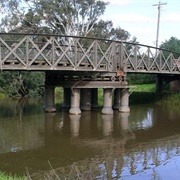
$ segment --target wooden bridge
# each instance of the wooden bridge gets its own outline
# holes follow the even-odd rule
[[[45,110],[49,112],[55,111],[54,104],[54,86],[61,86],[65,89],[64,93],[64,107],[71,107],[70,113],[74,114],[78,114],[81,112],[80,108],[80,89],[82,89],[81,108],[83,110],[90,110],[93,106],[97,107],[97,88],[104,88],[104,106],[101,113],[108,114],[112,114],[112,90],[116,89],[114,92],[115,97],[114,108],[118,108],[122,112],[129,112],[128,101],[128,90],[127,73],[150,73],[157,74],[180,75],[180,54],[161,49],[157,49],[153,47],[125,42],[91,38],[70,36],[34,34],[18,34],[0,33],[0,69],[4,71],[6,70],[11,71],[44,71],[46,74],[46,78],[45,85],[46,93]],[[94,99],[90,100],[92,95]],[[71,101],[69,98],[71,95]]]

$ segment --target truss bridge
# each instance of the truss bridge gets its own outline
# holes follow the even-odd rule
[[[97,106],[97,88],[104,88],[104,107],[101,113],[108,114],[112,114],[112,106],[111,102],[112,90],[116,89],[115,93],[116,99],[122,98],[121,100],[122,104],[117,105],[120,111],[124,112],[129,111],[128,102],[128,88],[127,73],[146,73],[176,76],[180,76],[180,54],[162,49],[157,49],[153,47],[139,44],[135,44],[126,42],[75,36],[47,35],[41,34],[26,34],[0,33],[0,69],[3,71],[43,71],[46,75],[45,83],[46,95],[46,111],[55,111],[54,104],[54,89],[56,86],[60,86],[64,88],[65,97],[64,102],[64,106],[70,106],[70,113],[74,114],[78,114],[81,112],[80,108],[80,89],[82,96],[85,94],[93,94],[95,101],[90,103],[90,97],[84,95],[81,105],[84,110]],[[67,97],[71,97],[70,101]],[[118,104],[119,100],[115,103]]]

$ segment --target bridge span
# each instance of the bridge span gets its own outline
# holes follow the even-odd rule
[[[163,75],[174,77],[180,75],[180,54],[162,49],[157,49],[153,47],[125,42],[83,37],[39,34],[30,34],[0,33],[0,69],[3,71],[42,71],[46,73],[45,84],[45,111],[50,112],[56,111],[54,104],[54,89],[56,86],[60,86],[64,88],[64,100],[63,107],[70,107],[69,113],[74,114],[80,114],[82,110],[91,110],[91,108],[96,108],[98,105],[97,88],[103,88],[104,90],[103,97],[104,95],[102,114],[113,114],[113,109],[119,109],[120,112],[129,112],[129,95],[128,91],[130,87],[128,84],[127,73],[147,73]],[[112,99],[114,94],[114,104],[113,106]]]

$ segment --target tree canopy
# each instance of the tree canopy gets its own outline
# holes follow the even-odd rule
[[[0,0],[0,13],[3,14],[1,21],[0,31],[3,32],[33,33],[56,34],[66,35],[73,36],[87,36],[92,37],[109,39],[116,40],[129,40],[130,35],[128,31],[125,30],[120,27],[113,27],[112,21],[105,21],[101,19],[101,18],[105,11],[108,3],[101,0],[7,0]],[[24,96],[30,94],[37,94],[41,92],[35,93],[31,92],[31,88],[35,90],[35,92],[38,87],[38,83],[43,82],[44,74],[40,75],[38,80],[33,79],[37,76],[29,73],[23,75],[15,72],[10,73],[6,72],[0,74],[0,83],[2,88],[5,83],[4,89],[1,89],[1,91],[5,91],[5,89],[9,89],[8,94],[12,95],[14,90],[16,95],[20,95]],[[7,79],[8,83],[4,82],[6,78],[3,77],[8,77]],[[6,85],[9,84],[9,87]]]
[[[161,48],[171,51],[175,52],[180,54],[180,40],[179,39],[175,37],[171,37],[170,39],[165,41],[166,42],[162,42],[162,44],[160,45],[160,49]]]
[[[104,13],[108,3],[100,0],[8,0],[0,0],[1,13],[5,14],[2,19],[1,26],[1,31],[10,32],[36,33],[46,33],[66,35],[79,36],[85,36],[105,38],[116,40],[125,40],[129,39],[130,35],[127,31],[119,27],[114,28],[112,21],[104,21],[100,18]]]

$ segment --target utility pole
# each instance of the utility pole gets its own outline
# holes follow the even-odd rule
[[[158,44],[159,34],[159,29],[160,21],[161,7],[162,5],[166,5],[168,3],[161,3],[161,2],[160,0],[158,4],[154,4],[153,6],[158,6],[158,15],[157,28],[156,42],[156,48],[158,48]]]

